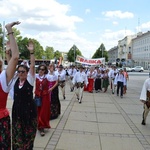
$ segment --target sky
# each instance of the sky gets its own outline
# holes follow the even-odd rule
[[[13,21],[19,21],[22,23],[16,27],[21,33],[22,37],[35,38],[42,45],[45,50],[46,45],[47,46],[53,47],[55,51],[58,50],[62,52],[68,52],[73,45],[76,45],[81,52],[83,56],[87,58],[91,58],[102,42],[103,43],[107,51],[117,45],[119,40],[123,39],[125,36],[130,35],[136,34],[139,32],[147,32],[150,28],[150,17],[149,0],[27,0],[23,1],[19,0],[0,0],[0,22],[2,25],[4,21],[6,24]]]

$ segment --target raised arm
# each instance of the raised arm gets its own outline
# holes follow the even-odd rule
[[[11,51],[10,44],[9,40],[6,44],[6,49],[5,54],[7,62],[7,64],[8,64],[11,58]]]
[[[29,41],[28,45],[27,46],[28,51],[29,49],[30,55],[30,70],[29,71],[32,76],[35,76],[35,63],[34,50],[34,45],[32,41]]]
[[[8,24],[5,26],[8,33],[10,46],[12,56],[11,57],[8,63],[7,70],[6,68],[6,73],[7,85],[13,77],[16,70],[16,67],[18,63],[19,56],[19,52],[17,44],[15,39],[13,33],[12,27],[15,25],[17,25],[21,23],[17,21],[18,22],[13,22]]]

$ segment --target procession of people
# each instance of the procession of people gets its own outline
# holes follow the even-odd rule
[[[100,64],[97,66],[91,66],[87,68],[82,64],[75,65],[73,64],[67,69],[61,64],[58,65],[53,63],[47,64],[49,65],[43,63],[39,65],[37,69],[37,74],[35,71],[35,58],[34,54],[35,50],[34,44],[31,39],[28,41],[27,50],[30,56],[30,65],[24,61],[22,64],[18,65],[19,53],[18,47],[15,39],[13,34],[12,27],[16,25],[20,24],[20,22],[13,22],[6,25],[6,29],[8,33],[9,39],[6,45],[6,57],[8,64],[6,70],[3,70],[3,66],[4,64],[2,59],[0,59],[0,96],[3,98],[0,101],[0,135],[2,135],[0,139],[0,146],[4,149],[11,150],[11,146],[13,150],[21,149],[28,150],[32,150],[34,146],[34,142],[37,131],[39,131],[40,135],[43,136],[45,135],[45,129],[50,129],[51,127],[50,123],[53,119],[57,119],[61,114],[61,101],[60,103],[61,95],[59,98],[59,93],[60,91],[64,101],[68,97],[65,89],[68,81],[70,88],[70,92],[75,92],[76,98],[79,104],[83,103],[84,92],[88,92],[92,94],[94,92],[99,94],[100,92],[106,93],[110,85],[112,93],[121,98],[127,93],[127,81],[129,80],[129,76],[126,69],[122,69],[118,70],[116,66],[111,66],[111,68],[106,67],[104,64]],[[143,87],[141,94],[140,99],[144,104],[144,109],[143,116],[142,125],[146,125],[146,118],[148,114],[150,106],[149,100],[150,96],[150,81],[146,80]],[[13,100],[12,115],[10,119],[9,112],[6,107],[8,94],[8,92]]]

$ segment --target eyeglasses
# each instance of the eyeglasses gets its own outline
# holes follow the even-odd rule
[[[38,70],[45,71],[45,69],[41,68]]]
[[[22,70],[18,70],[18,73],[25,73],[27,71]]]

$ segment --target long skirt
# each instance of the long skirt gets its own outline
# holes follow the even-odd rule
[[[92,78],[88,78],[88,83],[89,81],[88,86],[88,92],[92,92],[93,90],[94,79]]]
[[[95,81],[95,90],[97,91],[98,90],[102,90],[101,83],[101,79],[100,78],[96,78]]]
[[[103,79],[103,82],[102,87],[104,88],[108,88],[109,84],[109,79],[107,78],[108,79]]]
[[[10,118],[8,115],[7,117],[0,119],[0,149],[3,150],[10,150],[11,148],[11,143],[10,128]]]
[[[38,107],[38,129],[51,128],[50,125],[49,119],[50,117],[50,108],[51,110],[50,106],[49,95],[51,94],[45,94],[47,95],[42,95],[42,105]]]
[[[36,134],[37,124],[37,120],[36,118],[32,120],[32,124],[30,123],[31,124],[26,124],[26,120],[23,121],[19,119],[16,121],[12,120],[12,146],[13,150],[33,150],[34,141]]]
[[[53,90],[50,95],[50,107],[51,107],[50,111],[51,115],[50,116],[50,120],[55,119],[61,114],[61,106],[59,98],[59,93],[58,86],[56,86]],[[56,83],[54,82],[50,82],[49,85],[49,87],[51,87]]]

